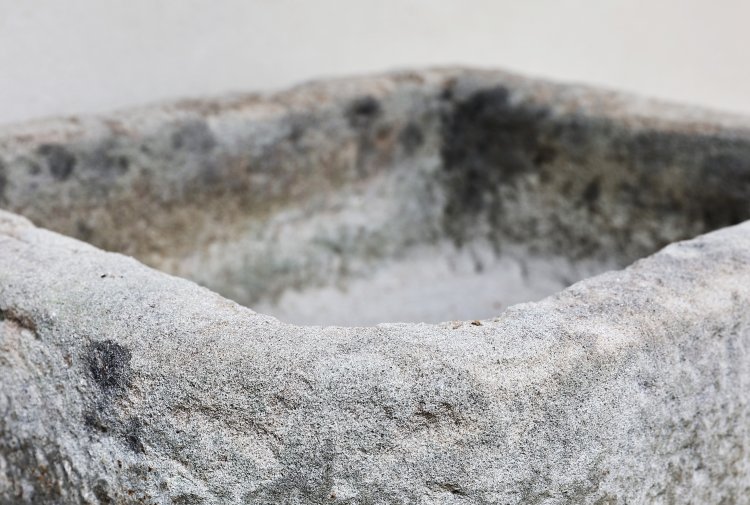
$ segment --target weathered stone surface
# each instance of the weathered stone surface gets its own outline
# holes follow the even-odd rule
[[[186,102],[95,118],[75,118],[13,127],[0,132],[0,206],[16,213],[0,211],[0,503],[269,503],[592,503],[750,503],[750,311],[750,222],[750,182],[750,131],[746,120],[584,88],[550,84],[496,72],[440,70],[310,84],[281,94]],[[296,292],[319,299],[323,289],[362,290],[365,301],[327,313],[334,320],[362,304],[378,305],[379,276],[389,270],[427,285],[412,266],[469,260],[470,272],[488,293],[509,291],[497,267],[516,269],[524,290],[541,276],[550,278],[533,296],[549,293],[603,270],[622,267],[674,241],[734,225],[667,248],[624,269],[589,278],[538,302],[493,309],[486,319],[430,324],[381,324],[368,327],[294,326],[246,308],[189,281],[158,272],[138,262],[190,278],[248,305],[270,309]],[[455,313],[436,311],[431,320],[451,320]],[[475,283],[455,291],[472,299]],[[450,285],[433,298],[451,297]]]
[[[0,498],[11,503],[747,503],[750,487],[750,355],[750,224],[739,225],[669,247],[627,269],[586,280],[542,302],[520,305],[482,323],[388,324],[367,328],[295,327],[253,312],[189,282],[154,271],[132,260],[32,226],[12,215],[3,214],[0,235],[0,381]]]
[[[558,257],[575,265],[558,268],[561,279],[538,291],[544,296],[593,273],[624,266],[673,242],[750,219],[750,128],[747,120],[579,86],[567,86],[528,79],[501,72],[447,69],[318,82],[270,95],[242,95],[212,100],[185,101],[99,117],[69,118],[0,129],[0,207],[26,216],[36,224],[81,239],[105,249],[132,255],[152,267],[191,279],[245,305],[262,307],[291,321],[322,323],[373,323],[386,314],[344,321],[341,316],[296,318],[295,311],[274,309],[290,292],[350,283],[410,257],[444,257],[452,245],[463,255],[479,256],[478,269],[494,270],[485,249],[531,271],[517,258]],[[491,317],[518,298],[509,296],[480,311],[454,311],[443,317]],[[440,321],[440,310],[414,313],[410,320]]]

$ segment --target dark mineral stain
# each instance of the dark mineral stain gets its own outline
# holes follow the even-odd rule
[[[453,100],[455,93],[455,89],[457,81],[455,78],[450,78],[445,84],[439,94],[439,99],[442,101],[449,102]]]
[[[130,159],[125,155],[117,152],[117,144],[113,139],[104,143],[98,148],[93,151],[87,158],[87,165],[94,169],[97,173],[114,177],[120,176],[128,172],[130,168]]]
[[[554,153],[541,144],[542,124],[548,114],[546,110],[521,104],[511,104],[509,92],[505,87],[499,86],[478,91],[464,100],[455,102],[443,115],[441,153],[444,184],[448,193],[444,221],[448,232],[460,242],[467,224],[479,213],[487,213],[492,216],[498,213],[500,205],[497,192],[501,186],[511,184],[521,174],[537,171],[539,162],[547,160]]]
[[[478,92],[458,104],[444,122],[442,156],[446,170],[490,171],[503,180],[533,168],[533,160],[539,151],[540,123],[546,115],[546,111],[528,106],[511,104],[508,90],[502,86]]]
[[[99,397],[90,408],[83,413],[83,421],[85,426],[93,431],[89,433],[94,437],[107,436],[118,439],[134,453],[145,454],[145,448],[142,441],[143,437],[143,424],[139,418],[134,416],[125,417],[115,404]],[[122,466],[121,462],[117,465]]]
[[[57,144],[44,144],[37,149],[37,153],[44,158],[50,173],[56,180],[66,180],[73,172],[76,165],[76,159],[74,155],[67,150],[64,146]]]
[[[100,387],[100,394],[90,396],[87,406],[82,413],[83,425],[90,430],[93,437],[102,435],[113,436],[127,432],[129,427],[122,419],[117,403],[112,400],[122,396],[124,390],[120,388],[128,382],[127,373],[120,362],[129,360],[129,356],[123,359],[122,353],[100,345],[95,350],[92,343],[92,348],[87,356],[90,371],[95,380]]]
[[[308,129],[315,124],[315,119],[308,115],[292,115],[289,120],[289,132],[287,138],[293,144],[300,142],[304,137]]]
[[[108,492],[108,487],[106,481],[100,478],[95,484],[92,490],[94,494],[99,501],[100,504],[105,505],[113,503]]]
[[[193,493],[182,493],[172,498],[172,504],[177,505],[199,505],[204,503],[204,499],[201,497]]]
[[[541,165],[553,162],[555,159],[557,154],[556,150],[552,147],[548,146],[539,146],[539,147],[536,153],[533,157],[533,163],[536,165]]]
[[[142,435],[142,422],[136,417],[132,418],[126,423],[123,435],[124,440],[131,450],[137,453],[145,453],[145,449],[141,441]]]
[[[746,220],[750,217],[750,209],[747,202],[742,202],[732,199],[719,197],[715,200],[708,198],[704,198],[702,204],[699,208],[699,217],[702,221],[704,225],[704,231],[708,231],[724,227],[738,224]]]
[[[366,96],[354,100],[349,106],[346,113],[349,123],[353,127],[359,129],[368,127],[382,112],[380,103],[373,96]]]
[[[199,120],[194,120],[179,126],[176,131],[172,134],[172,145],[175,150],[183,150],[196,153],[203,153],[208,152],[215,148],[217,144],[216,138],[205,121]]]
[[[739,223],[750,218],[750,143],[721,135],[655,131],[643,131],[614,140],[613,151],[618,154],[616,159],[632,171],[640,174],[636,192],[630,192],[631,201],[636,205],[653,208],[658,211],[677,214],[701,226],[703,232]],[[666,179],[664,173],[679,166],[679,178]]]
[[[116,394],[126,391],[130,384],[130,366],[131,354],[128,349],[111,340],[92,342],[88,347],[86,358],[90,374],[94,380],[103,391]]]
[[[694,164],[696,160],[692,156],[702,157],[706,151],[716,147],[722,148],[720,139],[712,139],[708,136],[701,137],[700,135],[654,130],[646,130],[628,133],[624,138],[615,141],[614,145],[615,151],[620,153],[622,161],[632,166],[636,166],[643,170],[658,170],[671,165],[685,165]]]
[[[356,166],[357,172],[360,177],[364,177],[385,163],[387,147],[384,151],[384,145],[388,145],[392,132],[391,125],[379,124],[377,120],[382,113],[382,106],[373,96],[364,96],[354,100],[346,107],[345,114],[349,124],[355,131],[358,144]]]
[[[423,145],[424,141],[424,134],[418,125],[413,122],[410,122],[402,129],[399,135],[399,140],[407,154],[413,154],[417,149]]]
[[[733,149],[727,152],[711,153],[706,156],[702,163],[702,176],[713,185],[719,188],[722,193],[732,198],[746,200],[750,195],[750,146],[732,145]]]
[[[459,496],[463,496],[467,495],[466,491],[462,487],[457,484],[450,482],[444,482],[428,481],[426,483],[427,487],[436,491],[440,491],[449,493],[455,495]]]
[[[116,155],[111,157],[111,165],[114,170],[121,174],[125,173],[129,170],[130,164],[130,160],[126,156],[120,155]]]
[[[616,240],[633,256],[631,231],[614,230],[606,224],[612,221],[609,213],[627,209],[622,215],[629,217],[628,229],[652,230],[649,248],[634,254],[648,253],[675,239],[674,235],[665,236],[655,224],[665,216],[675,217],[684,229],[683,238],[750,219],[750,143],[731,132],[696,133],[635,128],[617,121],[578,114],[553,114],[542,106],[512,100],[510,92],[503,85],[479,90],[463,98],[452,97],[444,104],[441,127],[441,182],[447,196],[442,218],[445,230],[459,245],[468,239],[477,221],[487,220],[493,237],[527,240],[534,231],[532,220],[528,229],[510,228],[505,223],[519,218],[508,214],[519,191],[532,191],[566,196],[571,206],[585,207],[592,213],[604,213],[600,230],[588,230],[586,237],[560,219],[557,250],[565,243],[573,243],[577,254],[595,254],[598,250],[598,235],[617,234]]]
[[[93,409],[86,411],[83,415],[84,425],[87,427],[102,433],[106,433],[110,430],[107,426],[107,422],[104,418],[103,412],[106,408],[102,406],[98,406],[98,409]]]

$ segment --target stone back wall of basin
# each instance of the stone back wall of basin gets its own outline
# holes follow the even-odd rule
[[[117,113],[104,117],[76,117],[8,127],[0,132],[0,207],[29,217],[34,223],[107,249],[127,253],[152,266],[194,280],[246,305],[278,296],[287,289],[335,283],[351,277],[363,276],[418,245],[448,241],[459,248],[487,242],[500,254],[507,245],[520,245],[537,254],[561,254],[571,259],[606,259],[623,266],[669,243],[750,219],[750,133],[745,120],[577,86],[564,86],[493,71],[447,69],[310,83],[281,93],[183,101]]]

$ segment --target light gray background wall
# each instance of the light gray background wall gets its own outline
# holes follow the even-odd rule
[[[750,46],[750,2],[735,0],[260,0],[0,0],[0,123],[51,115],[96,112],[160,99],[280,87],[311,78],[435,64],[465,64],[507,68],[536,75],[597,84],[726,109],[750,112],[750,66],[746,52]]]

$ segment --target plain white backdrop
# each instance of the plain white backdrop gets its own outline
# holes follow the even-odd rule
[[[97,112],[165,99],[277,88],[314,78],[419,66],[460,64],[502,68],[561,80],[592,83],[673,100],[750,113],[750,2],[737,0],[167,0],[0,0],[0,124],[53,115]]]

